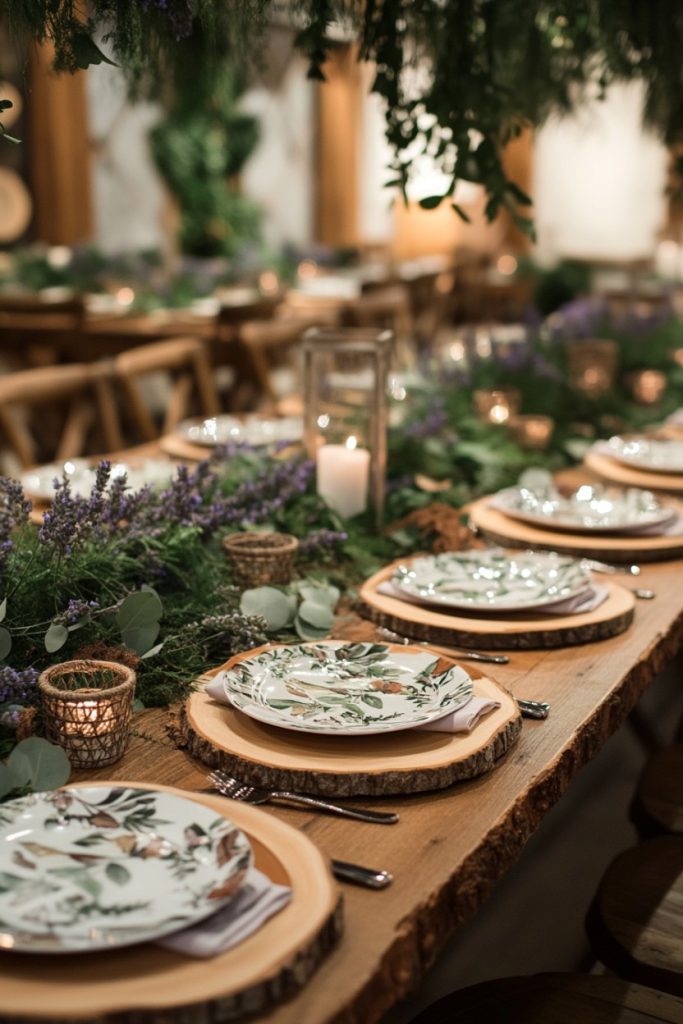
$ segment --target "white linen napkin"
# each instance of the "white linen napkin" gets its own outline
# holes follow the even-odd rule
[[[209,958],[225,952],[253,934],[268,920],[288,904],[292,897],[292,889],[273,882],[256,868],[251,868],[238,892],[228,904],[209,917],[194,925],[158,940],[156,945],[196,958]]]
[[[449,712],[439,719],[414,727],[419,730],[449,733],[469,733],[486,714],[500,706],[500,702],[487,698],[472,696],[467,702],[454,712]],[[223,685],[224,672],[220,672],[205,686],[205,691],[220,704],[230,707],[231,703],[227,697]]]
[[[591,611],[599,607],[609,597],[609,591],[604,585],[594,584],[591,588],[571,597],[552,604],[524,611],[518,611],[503,609],[496,610],[493,614],[500,614],[505,616],[526,618],[537,615],[551,616],[582,613]],[[461,610],[438,604],[434,602],[407,594],[393,584],[390,580],[386,580],[377,587],[378,592],[408,603],[431,608],[442,613],[458,615]],[[478,610],[473,607],[470,614],[476,614]],[[487,612],[482,608],[482,615]],[[467,615],[469,610],[462,610]]]

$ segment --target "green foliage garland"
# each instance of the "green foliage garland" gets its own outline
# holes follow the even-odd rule
[[[172,71],[186,77],[189,69],[211,76],[228,54],[235,64],[247,55],[257,56],[269,19],[287,16],[299,30],[295,44],[309,56],[311,77],[322,79],[334,29],[340,22],[357,40],[361,57],[377,67],[373,88],[386,102],[387,137],[394,150],[393,182],[405,191],[415,156],[427,152],[446,176],[445,190],[421,201],[428,208],[448,199],[461,216],[466,216],[452,198],[459,179],[482,183],[488,195],[486,214],[491,218],[506,207],[523,229],[531,225],[524,211],[531,201],[506,176],[501,159],[502,148],[527,125],[540,125],[551,113],[572,111],[588,95],[601,95],[612,82],[643,80],[646,92],[645,119],[670,147],[683,140],[680,57],[683,46],[683,8],[677,0],[443,0],[296,0],[284,6],[277,0],[242,0],[237,4],[212,0],[91,0],[89,18],[84,22],[80,0],[3,0],[0,9],[16,36],[54,41],[57,68],[72,71],[109,59],[120,64],[137,94],[153,93]],[[196,60],[196,40],[201,39],[200,64]]]

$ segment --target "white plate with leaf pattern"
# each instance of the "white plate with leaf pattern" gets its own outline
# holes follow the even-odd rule
[[[299,441],[303,434],[303,420],[299,417],[286,417],[269,419],[258,417],[248,417],[241,419],[227,415],[221,415],[201,421],[185,421],[178,425],[176,433],[185,440],[197,444],[211,447],[234,443],[244,443],[257,447],[265,446],[285,441]]]
[[[489,502],[490,506],[511,518],[552,529],[597,533],[613,533],[634,534],[671,523],[678,513],[675,508],[662,504],[650,491],[633,488],[622,490],[609,490],[600,486],[584,485],[569,496],[564,496],[552,486],[539,490],[518,486],[507,488],[497,493]]]
[[[553,553],[520,552],[514,554],[491,549],[487,550],[442,554],[415,558],[407,565],[397,567],[391,583],[408,598],[462,610],[495,612],[531,610],[553,605],[587,592],[592,586],[590,574],[578,561]]]
[[[92,492],[96,479],[97,467],[92,465],[88,460],[76,458],[62,462],[43,465],[22,473],[20,480],[25,493],[30,497],[45,501],[53,500],[56,480],[60,482],[65,475],[69,481],[71,493],[76,496],[87,498]],[[126,475],[127,491],[136,492],[146,486],[161,487],[170,483],[176,471],[176,466],[167,460],[157,459],[147,459],[132,463],[116,462],[111,465],[110,482]]]
[[[326,735],[349,736],[384,733],[408,729],[440,718],[464,705],[472,695],[472,680],[464,669],[454,665],[441,672],[435,671],[441,660],[428,652],[411,652],[397,645],[324,641],[272,647],[245,658],[224,674],[223,685],[227,699],[233,706],[256,720],[281,728]]]
[[[647,471],[658,473],[683,474],[683,441],[674,439],[652,439],[633,437],[633,438],[614,436],[599,447],[618,462]]]
[[[245,835],[235,825],[202,804],[168,793],[128,787],[88,786],[28,795],[0,805],[0,949],[20,952],[51,953],[81,952],[129,945],[163,936],[198,922],[229,902],[238,890],[252,861],[251,847]]]

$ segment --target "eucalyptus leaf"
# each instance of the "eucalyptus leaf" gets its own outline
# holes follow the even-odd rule
[[[298,612],[298,617],[317,629],[324,629],[329,631],[333,625],[334,619],[334,615],[330,607],[310,600],[304,600],[301,605]]]
[[[261,616],[266,620],[268,630],[274,632],[284,628],[292,619],[292,609],[287,595],[273,587],[264,586],[245,590],[240,600],[240,611],[247,616]]]
[[[163,612],[163,606],[157,594],[152,590],[142,590],[126,597],[118,609],[116,617],[118,625],[122,633],[127,630],[148,626],[159,622]]]
[[[7,608],[7,598],[5,597],[0,604],[0,622],[4,621],[6,616]]]
[[[57,788],[65,784],[68,780],[71,768],[68,758],[62,748],[39,737],[29,737],[19,743],[9,756],[7,766],[20,785],[29,784],[34,791],[42,791]]]
[[[0,660],[4,660],[12,649],[12,638],[10,632],[4,627],[0,625]]]
[[[15,787],[15,785],[12,773],[6,765],[0,763],[0,800],[4,799]]]
[[[300,638],[306,641],[315,641],[325,639],[329,633],[328,629],[315,628],[297,616],[294,622],[294,627],[297,634]]]
[[[128,627],[122,630],[121,637],[124,645],[139,655],[144,656],[153,646],[157,638],[160,631],[160,625],[158,621],[154,621],[146,624],[134,625]]]
[[[54,653],[63,647],[69,637],[69,632],[66,626],[60,623],[52,622],[46,633],[44,639],[44,644],[45,648],[48,653]]]
[[[150,658],[154,656],[160,652],[164,645],[164,641],[162,641],[144,652],[141,656],[142,660]]]

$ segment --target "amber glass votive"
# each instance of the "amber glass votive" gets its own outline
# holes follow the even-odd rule
[[[553,418],[548,416],[527,414],[529,415],[517,415],[511,418],[509,425],[510,434],[522,448],[530,450],[542,450],[546,449],[551,440],[555,425]]]

